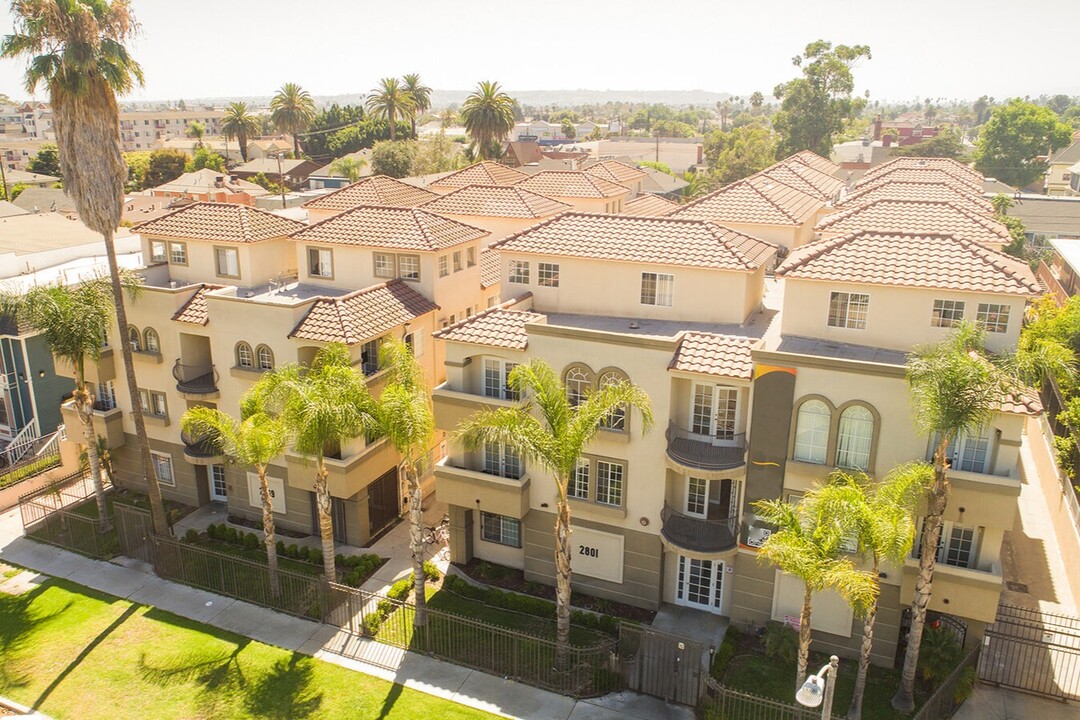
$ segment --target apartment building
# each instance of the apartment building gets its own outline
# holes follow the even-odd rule
[[[147,150],[157,146],[154,142],[170,138],[184,138],[191,123],[198,122],[204,125],[206,136],[218,136],[222,134],[223,111],[208,109],[194,110],[155,110],[121,111],[119,115],[121,144],[124,151]],[[55,141],[52,112],[48,104],[40,103],[28,103],[20,108],[21,134],[30,139]]]
[[[572,209],[571,205],[517,186],[506,186],[494,184],[474,184],[463,187],[424,204],[422,209],[487,230],[490,234],[486,243],[491,244],[533,225]]]
[[[330,193],[304,203],[301,207],[307,210],[310,221],[314,223],[355,207],[367,205],[379,205],[411,208],[420,206],[440,196],[436,193],[383,175],[375,175],[366,177]]]
[[[578,210],[589,212],[616,213],[622,212],[623,206],[632,196],[632,190],[628,187],[582,171],[545,170],[530,176],[519,182],[516,186],[534,193],[540,194],[569,205]]]
[[[457,190],[473,185],[511,186],[529,177],[526,173],[502,164],[490,161],[481,161],[455,172],[450,173],[439,178],[427,186],[432,190],[442,194],[451,193]]]

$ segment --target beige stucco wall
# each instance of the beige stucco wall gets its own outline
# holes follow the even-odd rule
[[[296,268],[294,242],[285,238],[281,238],[252,243],[232,243],[170,238],[157,236],[146,236],[142,238],[144,258],[150,259],[151,255],[150,249],[153,242],[166,242],[166,257],[171,278],[181,284],[206,282],[226,285],[233,284],[245,287],[258,286],[280,276],[289,276]],[[221,276],[217,274],[215,247],[235,248],[238,252],[239,277]],[[187,265],[182,265],[171,263],[169,245],[173,242],[185,243],[187,252]]]

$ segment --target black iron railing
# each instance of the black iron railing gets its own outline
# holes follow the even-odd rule
[[[173,369],[173,375],[177,382],[177,390],[189,394],[208,394],[217,392],[218,375],[213,364],[205,365],[190,365],[182,364],[178,358]]]
[[[696,517],[679,512],[666,502],[661,514],[662,527],[661,532],[666,540],[676,546],[688,550],[702,552],[717,552],[734,548],[738,542],[739,522],[737,518],[730,518],[722,520],[712,520]]]
[[[694,432],[670,422],[666,434],[668,443],[667,454],[674,460],[683,465],[708,470],[721,470],[735,468],[745,464],[745,434],[741,433],[728,436],[719,436]]]

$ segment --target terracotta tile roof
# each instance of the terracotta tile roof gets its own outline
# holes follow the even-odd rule
[[[829,200],[836,197],[840,191],[846,187],[845,182],[833,176],[795,160],[788,159],[762,171],[759,174],[775,179],[803,192],[808,195],[824,200]]]
[[[1002,401],[1000,411],[1006,413],[1037,416],[1043,412],[1044,408],[1038,395],[1032,389],[1028,388],[1023,390],[1018,390],[1008,394]]]
[[[646,177],[646,173],[628,164],[615,160],[603,160],[584,168],[584,172],[617,184],[627,185],[641,181]]]
[[[328,211],[342,211],[361,205],[383,205],[403,207],[416,207],[438,196],[437,193],[385,176],[378,175],[364,178],[334,192],[304,203],[303,208]]]
[[[630,193],[629,188],[580,171],[566,171],[550,170],[537,173],[520,182],[517,186],[533,192],[552,197],[607,198]]]
[[[639,263],[688,266],[747,272],[755,270],[776,254],[777,246],[711,222],[669,218],[568,212],[491,245],[502,251],[608,260]]]
[[[988,214],[992,213],[992,206],[984,197],[971,193],[966,185],[945,181],[917,182],[892,182],[887,177],[867,185],[848,195],[836,206],[840,208],[849,208],[879,199],[915,199],[933,201],[951,201],[963,207]]]
[[[292,331],[289,337],[322,342],[341,342],[351,345],[366,341],[423,315],[438,310],[439,306],[398,278],[382,284],[373,286],[336,298],[320,298],[315,301],[308,312]]]
[[[697,332],[686,332],[682,336],[668,369],[748,380],[752,377],[753,365],[751,351],[760,341],[752,338]]]
[[[913,233],[945,233],[988,244],[1003,245],[1012,241],[1008,231],[999,221],[949,201],[934,201],[903,199],[878,199],[825,216],[818,224],[815,231],[832,235],[866,231]]]
[[[800,225],[808,221],[823,204],[821,199],[808,195],[784,183],[760,175],[756,175],[730,184],[691,203],[683,206],[671,214],[672,217],[701,219],[724,223],[745,223],[775,225]]]
[[[292,236],[295,240],[332,244],[392,248],[423,251],[437,251],[486,237],[489,232],[421,209],[372,205],[363,205],[348,210],[311,225]]]
[[[485,248],[480,254],[481,289],[485,289],[500,283],[500,255],[498,251],[490,248]]]
[[[624,203],[623,215],[660,217],[668,215],[680,207],[675,203],[662,198],[656,195],[643,194]]]
[[[870,176],[865,175],[855,184],[855,188],[862,188],[881,181],[898,182],[948,182],[973,194],[981,196],[983,192],[981,183],[976,183],[965,178],[957,176],[942,169],[932,167],[920,168],[894,167],[886,171]]]
[[[304,227],[303,223],[276,215],[267,211],[244,205],[232,203],[199,202],[187,205],[140,225],[138,230],[140,234],[223,242],[249,243],[286,236]]]
[[[459,215],[522,218],[545,218],[572,209],[572,206],[519,187],[508,187],[500,185],[476,184],[460,189],[426,203],[422,209],[435,213]]]
[[[783,162],[795,161],[817,170],[828,175],[832,175],[840,169],[839,165],[809,150],[804,150],[788,157]]]
[[[433,336],[449,342],[457,342],[519,350],[526,350],[528,343],[528,336],[525,327],[526,323],[543,321],[546,316],[531,311],[510,309],[530,294],[501,304],[481,312],[434,333]]]
[[[969,166],[950,158],[922,157],[898,157],[871,168],[864,173],[862,179],[880,177],[899,169],[914,170],[923,170],[927,169],[938,170],[969,183],[980,185],[984,180],[984,176]]]
[[[431,183],[431,187],[450,187],[459,188],[477,184],[488,185],[511,186],[528,177],[525,172],[491,161],[482,161],[445,176]]]
[[[180,322],[207,326],[209,319],[206,297],[208,292],[221,289],[226,286],[209,284],[203,284],[173,316],[172,320]]]
[[[862,232],[814,242],[794,250],[776,270],[777,277],[849,283],[944,289],[957,291],[1016,295],[1031,297],[1041,292],[1033,274],[1026,264],[971,240],[946,234],[925,233],[917,234]]]

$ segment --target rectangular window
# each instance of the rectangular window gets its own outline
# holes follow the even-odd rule
[[[420,357],[423,353],[423,330],[418,330],[408,334],[404,338],[404,342],[412,351],[414,357]]]
[[[151,454],[156,474],[159,482],[169,486],[175,486],[175,478],[173,472],[172,457],[169,455],[152,451]]]
[[[382,342],[381,338],[366,342],[361,347],[361,366],[362,372],[366,375],[372,375],[379,371],[379,350]]]
[[[538,264],[538,285],[542,287],[559,287],[559,265],[554,263],[548,263],[542,262]]]
[[[518,394],[508,386],[508,378],[516,363],[486,357],[484,361],[484,396],[489,397],[510,400],[518,400]]]
[[[418,255],[397,255],[398,269],[398,276],[407,281],[419,281],[421,276],[420,269],[420,259]]]
[[[448,263],[448,259],[447,255],[441,255],[438,259],[438,273],[439,277],[445,277],[449,274]]]
[[[487,443],[484,447],[484,473],[514,479],[520,479],[523,474],[523,467],[520,455],[509,446],[497,443]]]
[[[963,471],[977,473],[988,473],[991,445],[989,427],[983,427],[973,432],[964,431],[953,437],[946,450],[946,456],[951,468]],[[938,445],[939,439],[936,435],[928,453],[928,461],[932,461]]]
[[[462,271],[462,258],[461,251],[454,251],[452,255],[453,259],[453,266],[454,272]]]
[[[869,295],[861,293],[832,292],[830,296],[828,323],[829,327],[838,327],[852,329],[865,329],[868,311]]]
[[[374,254],[374,276],[382,278],[395,278],[395,255],[388,253],[378,252]]]
[[[163,418],[168,416],[166,398],[165,394],[161,392],[143,389],[139,389],[139,396],[141,411],[146,415]]]
[[[151,262],[164,262],[167,260],[166,249],[166,243],[163,241],[151,241],[150,245],[151,249]]]
[[[186,243],[178,242],[169,242],[169,261],[171,264],[182,265],[187,265]]]
[[[674,275],[649,272],[643,272],[641,276],[641,288],[640,301],[642,305],[672,307]]]
[[[215,248],[217,275],[225,277],[238,278],[240,274],[238,262],[238,248]]]
[[[999,333],[1004,333],[1008,331],[1010,309],[1009,305],[989,303],[980,303],[977,308],[976,321],[984,327],[986,332]]]
[[[597,461],[596,466],[597,483],[596,488],[596,502],[621,507],[623,494],[624,467],[620,464],[606,461]]]
[[[708,491],[708,480],[691,477],[688,480],[686,506],[686,510],[687,514],[695,515],[701,517],[706,517],[707,513]]]
[[[474,247],[467,247],[466,250],[466,261],[467,267],[471,267],[475,266],[476,262],[475,249]]]
[[[530,265],[528,261],[509,260],[509,282],[513,284],[530,284]]]
[[[934,300],[933,306],[931,323],[933,327],[951,328],[956,326],[963,320],[965,303],[963,301],[941,300]]]
[[[590,461],[586,459],[580,459],[573,475],[568,484],[568,496],[576,499],[589,500],[590,476]]]
[[[955,567],[970,568],[974,565],[976,561],[981,533],[980,529],[946,521],[942,523],[941,532],[936,557],[937,562]],[[912,552],[912,558],[919,558],[922,550],[923,524],[921,521]]]
[[[481,519],[482,539],[486,541],[505,545],[517,548],[521,547],[520,521],[510,517],[481,511]]]
[[[332,250],[319,248],[308,248],[309,276],[317,277],[332,278],[333,273]]]

